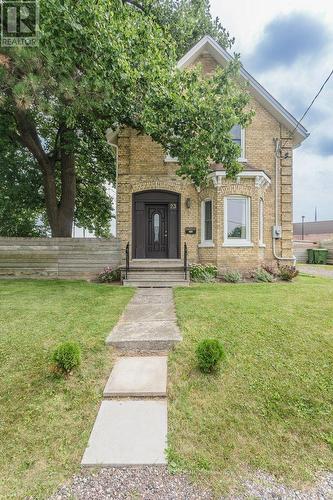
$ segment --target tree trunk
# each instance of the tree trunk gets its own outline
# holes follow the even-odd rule
[[[71,237],[72,233],[74,217],[76,192],[76,185],[75,162],[74,153],[70,145],[70,135],[72,135],[72,131],[66,130],[61,133],[60,139],[61,147],[61,197],[58,216],[59,220],[59,226],[63,236],[66,237]]]
[[[44,150],[37,131],[35,124],[29,115],[23,110],[16,108],[14,115],[18,130],[18,134],[14,134],[14,138],[28,149],[36,159],[43,176],[43,182],[47,215],[51,229],[52,237],[71,237],[74,218],[76,190],[75,160],[73,147],[74,137],[74,130],[67,128],[65,124],[61,124],[58,131],[55,147],[54,155],[51,159]],[[58,202],[55,164],[60,158],[61,174],[61,188],[60,201]],[[60,144],[58,148],[58,137]]]

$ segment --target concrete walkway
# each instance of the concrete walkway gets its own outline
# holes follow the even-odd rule
[[[182,339],[176,321],[176,317],[173,299],[172,290],[167,288],[139,288],[133,298],[128,305],[118,323],[107,338],[106,343],[121,350],[127,351],[142,351],[146,352],[157,351],[167,351]]]
[[[167,357],[160,353],[169,349],[182,339],[176,321],[172,290],[168,289],[138,289],[128,305],[119,321],[106,340],[107,344],[132,354],[138,352],[140,356],[130,355],[118,357],[104,389],[103,398],[90,438],[81,463],[85,466],[110,466],[159,465],[166,464],[165,450],[167,445],[167,403],[166,399],[167,389]]]

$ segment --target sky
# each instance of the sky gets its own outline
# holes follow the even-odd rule
[[[211,0],[211,9],[213,16],[218,16],[222,24],[236,40],[230,52],[240,53],[243,66],[284,106],[298,119],[300,118],[330,72],[333,68],[333,2],[328,0],[240,0],[233,2],[222,0]],[[299,222],[304,214],[306,221],[313,221],[316,206],[319,220],[333,219],[333,75],[302,123],[311,134],[294,153],[294,222]]]

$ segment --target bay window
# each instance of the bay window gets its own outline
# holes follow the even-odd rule
[[[260,246],[264,246],[264,202],[262,198],[260,198],[259,203],[259,244]]]
[[[201,202],[201,246],[213,246],[212,223],[213,223],[212,216],[212,199],[207,199]]]
[[[251,242],[251,232],[250,227],[251,222],[250,205],[250,198],[245,196],[229,196],[224,199],[224,246],[254,246]]]

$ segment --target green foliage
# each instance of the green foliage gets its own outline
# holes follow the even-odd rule
[[[1,122],[1,114],[0,117],[0,228],[0,235],[8,237],[20,236],[25,237],[45,236],[46,230],[42,224],[36,222],[41,219],[44,211],[44,202],[41,189],[42,178],[40,173],[36,168],[36,163],[32,155],[23,148],[6,139],[5,132],[1,125],[5,126],[5,122]]]
[[[192,264],[190,267],[190,277],[192,281],[199,282],[213,282],[216,280],[217,274],[217,267],[211,264]]]
[[[216,339],[202,339],[198,344],[196,349],[197,363],[200,370],[205,373],[211,373],[217,371],[222,361],[225,357],[224,349],[220,341]]]
[[[279,269],[279,276],[282,280],[287,281],[292,281],[299,273],[295,266],[280,266]]]
[[[180,161],[179,175],[189,177],[197,185],[205,183],[211,161],[223,162],[230,177],[241,169],[237,161],[240,151],[233,142],[229,131],[236,122],[244,126],[249,123],[252,113],[244,110],[250,99],[245,88],[241,88],[238,77],[239,63],[237,59],[210,77],[204,79],[199,68],[180,72],[176,67],[177,59],[205,34],[210,33],[226,47],[230,47],[232,42],[218,20],[212,20],[207,0],[188,0],[156,2],[144,0],[133,5],[131,1],[109,0],[100,3],[93,0],[51,0],[40,3],[40,38],[38,47],[2,47],[0,53],[0,125],[7,139],[34,155],[33,165],[43,179],[27,192],[35,202],[42,198],[53,235],[68,235],[74,216],[77,222],[100,235],[107,235],[112,203],[107,197],[105,183],[115,181],[114,151],[105,141],[105,129],[127,126],[150,135]],[[21,206],[26,208],[22,199]]]
[[[97,275],[97,281],[101,283],[110,283],[114,281],[118,281],[120,278],[120,269],[114,269],[110,267],[105,267],[103,271]]]
[[[55,364],[58,370],[63,373],[68,374],[75,368],[79,366],[81,362],[81,352],[80,347],[77,343],[73,342],[64,342],[57,347],[54,352],[52,356],[52,360]]]
[[[274,276],[262,268],[257,268],[259,269],[255,270],[252,276],[255,282],[264,282],[269,283],[274,281]]]
[[[242,277],[240,273],[237,271],[228,271],[224,273],[223,276],[224,281],[232,283],[236,283],[241,281]]]
[[[275,277],[278,276],[279,272],[278,268],[276,264],[277,263],[266,263],[262,265],[262,267],[263,269],[270,274]]]

